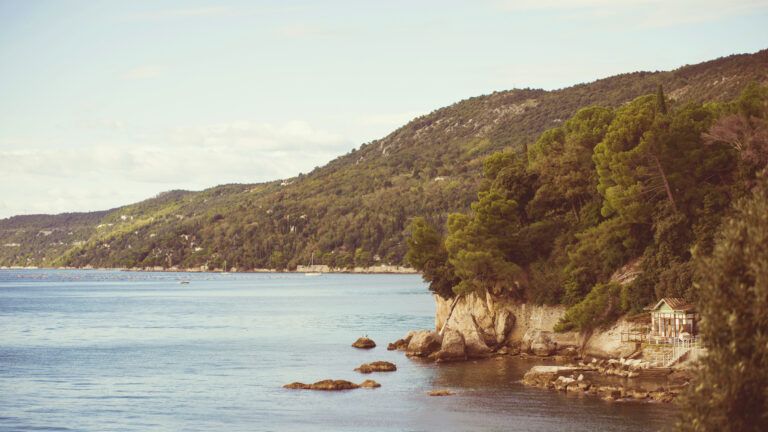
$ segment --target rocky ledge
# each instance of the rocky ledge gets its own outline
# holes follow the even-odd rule
[[[641,362],[613,359],[606,361],[597,361],[568,366],[534,366],[525,375],[522,380],[523,385],[533,386],[563,392],[597,396],[610,401],[630,400],[652,402],[672,402],[688,384],[690,377],[687,371],[659,368],[651,368]]]
[[[382,386],[374,380],[366,380],[359,384],[344,380],[333,380],[329,379],[316,382],[312,384],[307,384],[299,382],[290,383],[283,386],[284,388],[289,389],[315,390],[326,391],[333,391],[348,390],[362,388],[376,388]]]

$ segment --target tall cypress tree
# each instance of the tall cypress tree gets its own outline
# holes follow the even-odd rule
[[[663,114],[667,114],[667,112],[668,112],[664,93],[663,88],[661,84],[659,84],[657,88],[657,109],[659,113]]]

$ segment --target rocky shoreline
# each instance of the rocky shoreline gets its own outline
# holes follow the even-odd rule
[[[437,362],[448,362],[480,359],[497,356],[518,356],[522,358],[533,358],[556,365],[534,366],[525,376],[521,382],[526,385],[565,392],[595,396],[614,401],[630,400],[650,402],[671,402],[689,384],[691,376],[688,368],[697,360],[683,354],[673,362],[658,363],[658,351],[667,348],[626,341],[622,334],[641,334],[647,324],[640,320],[623,318],[609,328],[599,329],[589,333],[566,332],[557,334],[553,328],[565,312],[564,306],[531,305],[486,292],[482,294],[474,293],[449,299],[436,296],[435,330],[412,331],[402,338],[388,345],[387,349],[403,351],[408,357]]]
[[[691,375],[686,368],[653,368],[649,362],[638,359],[613,359],[581,358],[573,347],[565,347],[556,353],[546,339],[539,336],[526,344],[518,344],[513,347],[505,346],[493,352],[467,343],[461,332],[448,329],[441,335],[436,331],[425,330],[409,332],[405,337],[389,344],[387,349],[402,351],[410,358],[439,362],[448,362],[497,357],[518,357],[522,359],[537,359],[543,362],[557,363],[554,365],[535,365],[521,379],[522,384],[556,391],[594,396],[611,401],[672,402],[690,382]],[[481,364],[477,367],[489,367],[489,364]]]
[[[566,366],[534,366],[525,375],[521,381],[524,385],[542,388],[560,392],[572,393],[599,397],[607,401],[630,401],[670,403],[689,385],[691,375],[685,370],[677,370],[662,368],[650,368],[626,361],[617,361],[613,359],[606,361],[595,360],[591,364],[583,363]],[[611,377],[623,377],[617,379]]]

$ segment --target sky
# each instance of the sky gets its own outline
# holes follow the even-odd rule
[[[768,0],[639,0],[311,1],[140,1],[0,0],[0,218],[21,214],[101,210],[136,202],[170,189],[198,190],[224,183],[252,183],[292,177],[322,165],[364,143],[382,137],[413,118],[469,97],[519,87],[555,89],[630,71],[670,69],[731,54],[755,52],[768,47]]]

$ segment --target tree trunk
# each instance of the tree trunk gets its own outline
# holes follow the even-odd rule
[[[457,295],[459,296],[456,296],[450,308],[449,313],[442,327],[438,333],[442,336],[452,315],[453,311],[462,295]]]
[[[664,171],[657,156],[652,154],[651,156],[655,163],[664,185],[668,198],[672,206],[674,211],[677,212],[676,204],[674,200],[668,180]]]

